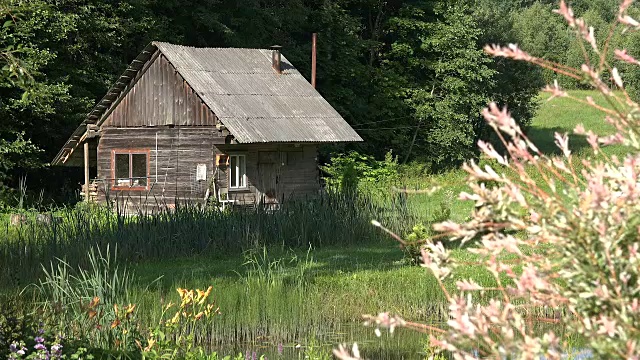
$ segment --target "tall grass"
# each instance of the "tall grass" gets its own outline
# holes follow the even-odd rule
[[[169,259],[200,254],[213,254],[238,253],[245,249],[268,245],[277,245],[295,248],[313,246],[361,244],[388,240],[386,236],[370,225],[371,219],[377,219],[395,231],[403,233],[419,220],[421,215],[408,208],[405,194],[394,193],[383,199],[374,199],[370,196],[350,196],[338,193],[330,193],[309,201],[294,201],[286,203],[277,211],[269,211],[259,207],[239,209],[228,211],[190,206],[179,206],[173,211],[150,215],[125,216],[103,206],[85,206],[59,211],[49,223],[30,222],[16,228],[5,224],[0,242],[0,285],[26,285],[41,275],[41,264],[47,264],[58,257],[72,266],[86,266],[86,254],[90,248],[105,250],[109,246],[118,246],[120,260],[133,261],[152,259]]]

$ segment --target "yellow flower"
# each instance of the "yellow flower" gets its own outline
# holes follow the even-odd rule
[[[198,305],[202,305],[205,303],[209,296],[213,288],[212,286],[209,286],[206,292],[201,290],[198,290],[199,294],[201,295],[199,301],[198,300]]]
[[[136,306],[135,304],[130,304],[125,308],[126,314],[131,314],[135,310]]]
[[[174,324],[178,322],[180,317],[180,312],[178,312],[180,311],[176,312],[172,319],[169,321]]]
[[[144,348],[144,351],[147,352],[151,350],[151,349],[154,345],[156,341],[152,338],[149,338],[148,341],[148,346]]]

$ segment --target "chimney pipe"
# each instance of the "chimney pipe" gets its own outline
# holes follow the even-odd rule
[[[313,33],[312,36],[312,60],[311,79],[311,83],[314,88],[316,88],[316,74],[317,52],[317,33]]]
[[[282,74],[281,59],[281,50],[282,46],[277,45],[273,45],[272,47],[271,45],[272,53],[272,66],[275,71],[279,74]]]

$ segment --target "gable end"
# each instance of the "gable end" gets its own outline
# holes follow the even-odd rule
[[[111,111],[107,113],[101,126],[113,127],[179,126],[216,126],[216,118],[212,111],[203,102],[167,59],[161,54],[148,65],[147,69],[122,97]]]

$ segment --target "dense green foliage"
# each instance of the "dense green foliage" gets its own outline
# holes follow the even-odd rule
[[[245,0],[175,1],[127,0],[116,3],[91,0],[30,1],[2,0],[0,6],[4,21],[0,33],[1,63],[0,86],[0,180],[15,188],[25,170],[40,167],[50,161],[71,132],[127,65],[149,41],[158,40],[196,46],[237,47],[267,47],[276,43],[284,46],[284,53],[307,77],[310,73],[310,34],[318,31],[318,89],[364,138],[364,143],[347,145],[349,149],[380,159],[391,149],[400,162],[419,161],[429,171],[441,171],[476,155],[475,142],[490,135],[478,112],[490,99],[508,107],[521,124],[527,127],[536,110],[535,94],[544,84],[555,80],[556,74],[503,59],[491,59],[481,52],[486,43],[518,43],[533,55],[579,67],[583,60],[580,44],[566,27],[560,16],[549,11],[558,5],[555,0],[534,1],[464,0],[405,0],[271,1]],[[606,39],[617,9],[616,0],[571,1],[574,10],[595,28],[595,35],[601,45]],[[74,188],[78,181],[57,169],[42,169],[28,177],[28,188],[57,190],[67,182],[67,188]],[[612,46],[634,52],[640,37],[634,33],[623,36],[617,33],[612,35]],[[640,72],[609,60],[625,75],[632,94],[639,92]],[[562,85],[573,87],[584,86],[574,80],[559,79]],[[345,150],[344,144],[325,149],[325,154]]]
[[[116,3],[90,0],[28,1],[3,0],[0,7],[6,24],[0,30],[0,47],[6,65],[0,83],[0,180],[15,186],[22,171],[46,164],[55,154],[75,127],[138,52],[151,41],[158,40],[196,46],[237,47],[267,47],[275,43],[283,45],[285,55],[307,76],[310,72],[310,34],[318,31],[318,89],[329,101],[362,135],[366,142],[357,146],[361,152],[380,158],[391,149],[404,162],[415,158],[427,163],[435,170],[450,166],[475,155],[473,143],[485,133],[479,115],[480,107],[490,99],[499,99],[531,118],[531,98],[541,83],[527,73],[508,70],[483,54],[480,48],[488,38],[505,41],[499,28],[500,17],[484,17],[473,1],[410,0],[402,1],[341,0],[337,1],[210,1],[202,2],[131,0]],[[30,188],[43,188],[42,171],[29,178]]]

